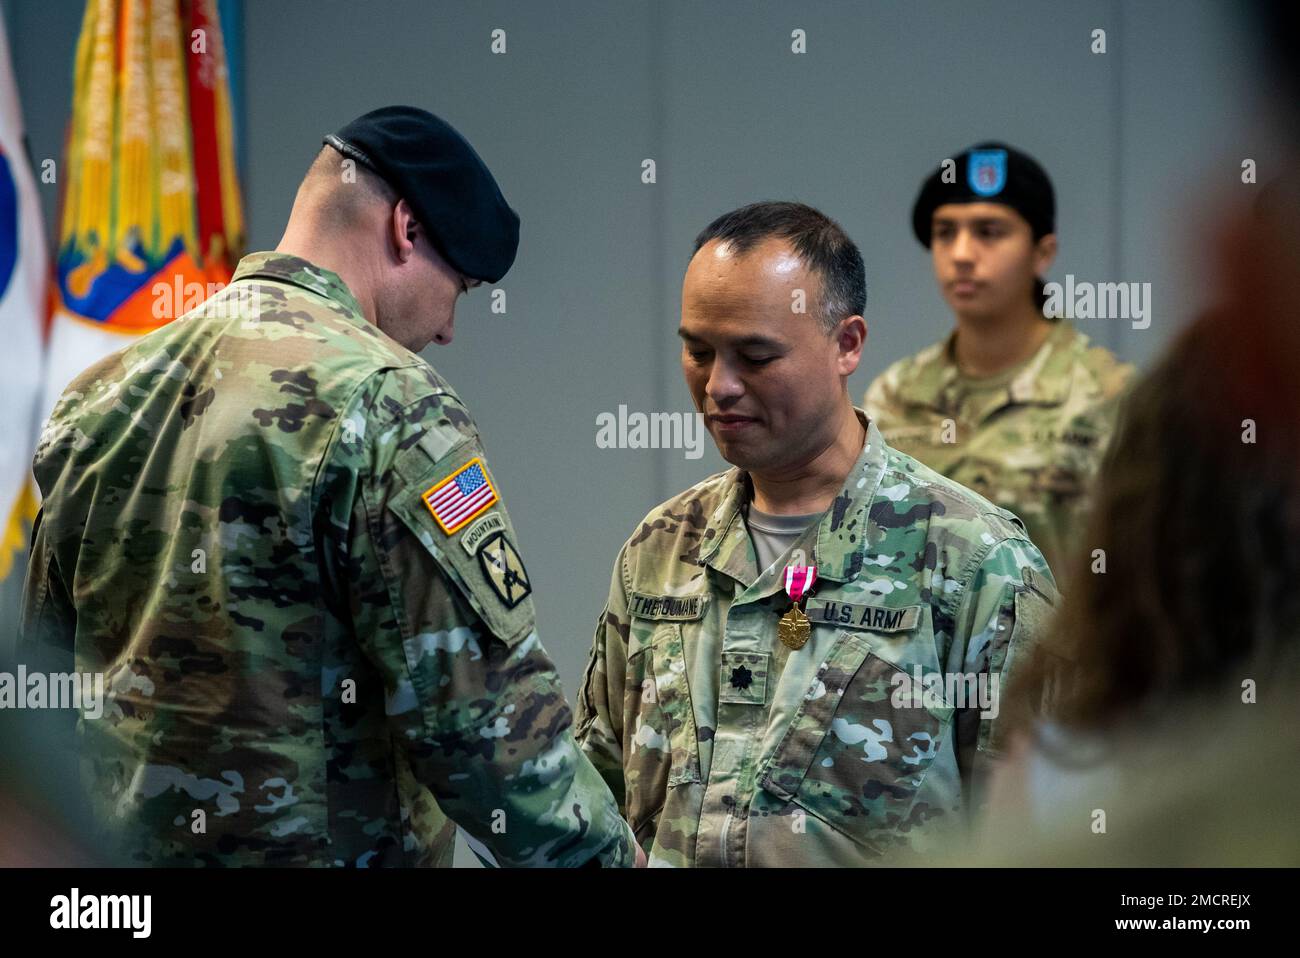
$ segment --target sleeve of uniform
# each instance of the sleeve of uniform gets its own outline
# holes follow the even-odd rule
[[[1052,575],[1042,554],[1027,538],[1002,538],[981,555],[975,555],[977,564],[962,595],[955,617],[955,640],[965,644],[964,671],[977,677],[976,688],[988,689],[977,703],[957,711],[956,736],[958,760],[973,809],[978,813],[986,798],[990,776],[1005,747],[1001,707],[1018,670],[1026,664],[1034,647],[1045,640],[1058,595]]]
[[[68,412],[72,399],[99,385],[99,372],[93,366],[79,375],[66,389],[43,424],[31,465],[32,473],[43,500],[33,524],[18,622],[16,652],[27,664],[62,671],[74,668],[77,619],[70,564],[84,533],[82,517],[59,520],[59,503],[64,501],[64,489],[82,480],[79,470],[69,464],[70,457],[85,437]]]
[[[44,519],[45,512],[43,506],[34,521],[20,613],[17,649],[21,656],[72,655],[75,641],[76,616],[69,590],[59,567],[52,531]]]
[[[340,420],[339,433],[327,457],[320,510],[328,519],[326,575],[338,577],[334,589],[350,598],[348,610],[358,641],[383,678],[387,695],[385,707],[396,739],[404,744],[414,774],[434,795],[440,807],[467,832],[471,846],[484,862],[513,866],[633,865],[635,848],[611,794],[574,742],[569,711],[554,666],[537,637],[529,581],[497,481],[487,464],[472,421],[453,394],[438,392],[429,372],[398,370],[376,376]]]
[[[607,603],[596,623],[594,640],[578,700],[576,735],[579,746],[600,773],[617,799],[621,813],[626,813],[626,791],[623,760],[623,711],[628,633],[628,593],[624,575],[626,546],[620,552],[614,566]]]

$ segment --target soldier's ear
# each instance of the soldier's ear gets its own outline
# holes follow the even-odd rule
[[[1035,275],[1044,276],[1054,261],[1058,247],[1056,234],[1052,233],[1041,237],[1035,242],[1034,257]]]
[[[414,254],[416,238],[419,232],[419,226],[410,207],[404,199],[399,199],[394,206],[390,217],[389,230],[395,254],[400,263],[407,263]]]
[[[835,333],[838,345],[837,370],[840,376],[850,376],[856,369],[860,361],[867,337],[867,327],[865,319],[860,315],[854,315],[846,318],[839,324]]]

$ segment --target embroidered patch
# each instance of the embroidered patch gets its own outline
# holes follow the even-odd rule
[[[424,492],[422,498],[442,530],[449,535],[461,528],[498,501],[497,493],[488,476],[481,459],[475,456],[456,472]]]
[[[1006,185],[1008,156],[1006,150],[994,149],[985,151],[971,151],[968,160],[968,184],[973,192],[982,197],[991,197],[1001,192]]]
[[[462,546],[469,555],[473,556],[486,537],[493,532],[504,530],[504,522],[500,513],[495,511],[487,514],[473,523],[460,537],[460,542]]]
[[[709,593],[699,593],[683,596],[653,595],[635,592],[629,598],[629,613],[634,616],[659,620],[690,620],[702,618],[707,607]]]
[[[531,593],[531,586],[520,557],[503,532],[494,532],[484,541],[478,552],[479,561],[486,578],[504,604],[512,609]]]
[[[896,632],[909,630],[917,627],[922,606],[911,606],[898,608],[811,598],[806,601],[806,613],[812,625],[829,624],[844,628],[884,632]]]
[[[769,655],[765,653],[735,652],[723,652],[722,656],[719,693],[719,702],[724,704],[765,705],[767,679],[769,671]]]

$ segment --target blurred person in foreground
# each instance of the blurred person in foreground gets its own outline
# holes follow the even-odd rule
[[[1295,721],[1300,682],[1300,429],[1300,310],[1294,297],[1294,278],[1300,275],[1300,163],[1263,191],[1253,211],[1216,236],[1227,295],[1182,333],[1135,390],[1096,489],[1096,513],[1067,578],[1058,633],[1033,657],[1007,707],[1016,734],[1009,761],[993,782],[990,825],[980,849],[982,863],[1172,866],[1279,866],[1300,864],[1300,818],[1295,815],[1295,795],[1300,786],[1300,726]],[[1050,719],[1032,717],[1039,704],[1051,700]]]

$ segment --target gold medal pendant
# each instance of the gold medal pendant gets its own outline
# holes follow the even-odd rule
[[[784,579],[785,590],[793,602],[791,609],[782,616],[778,623],[778,637],[783,644],[792,650],[799,650],[806,644],[811,635],[811,622],[799,606],[800,600],[808,594],[816,580],[816,566],[788,565],[785,570]]]
[[[781,642],[792,650],[799,650],[806,644],[811,634],[810,620],[796,604],[789,611],[782,616],[778,623],[778,635]]]

